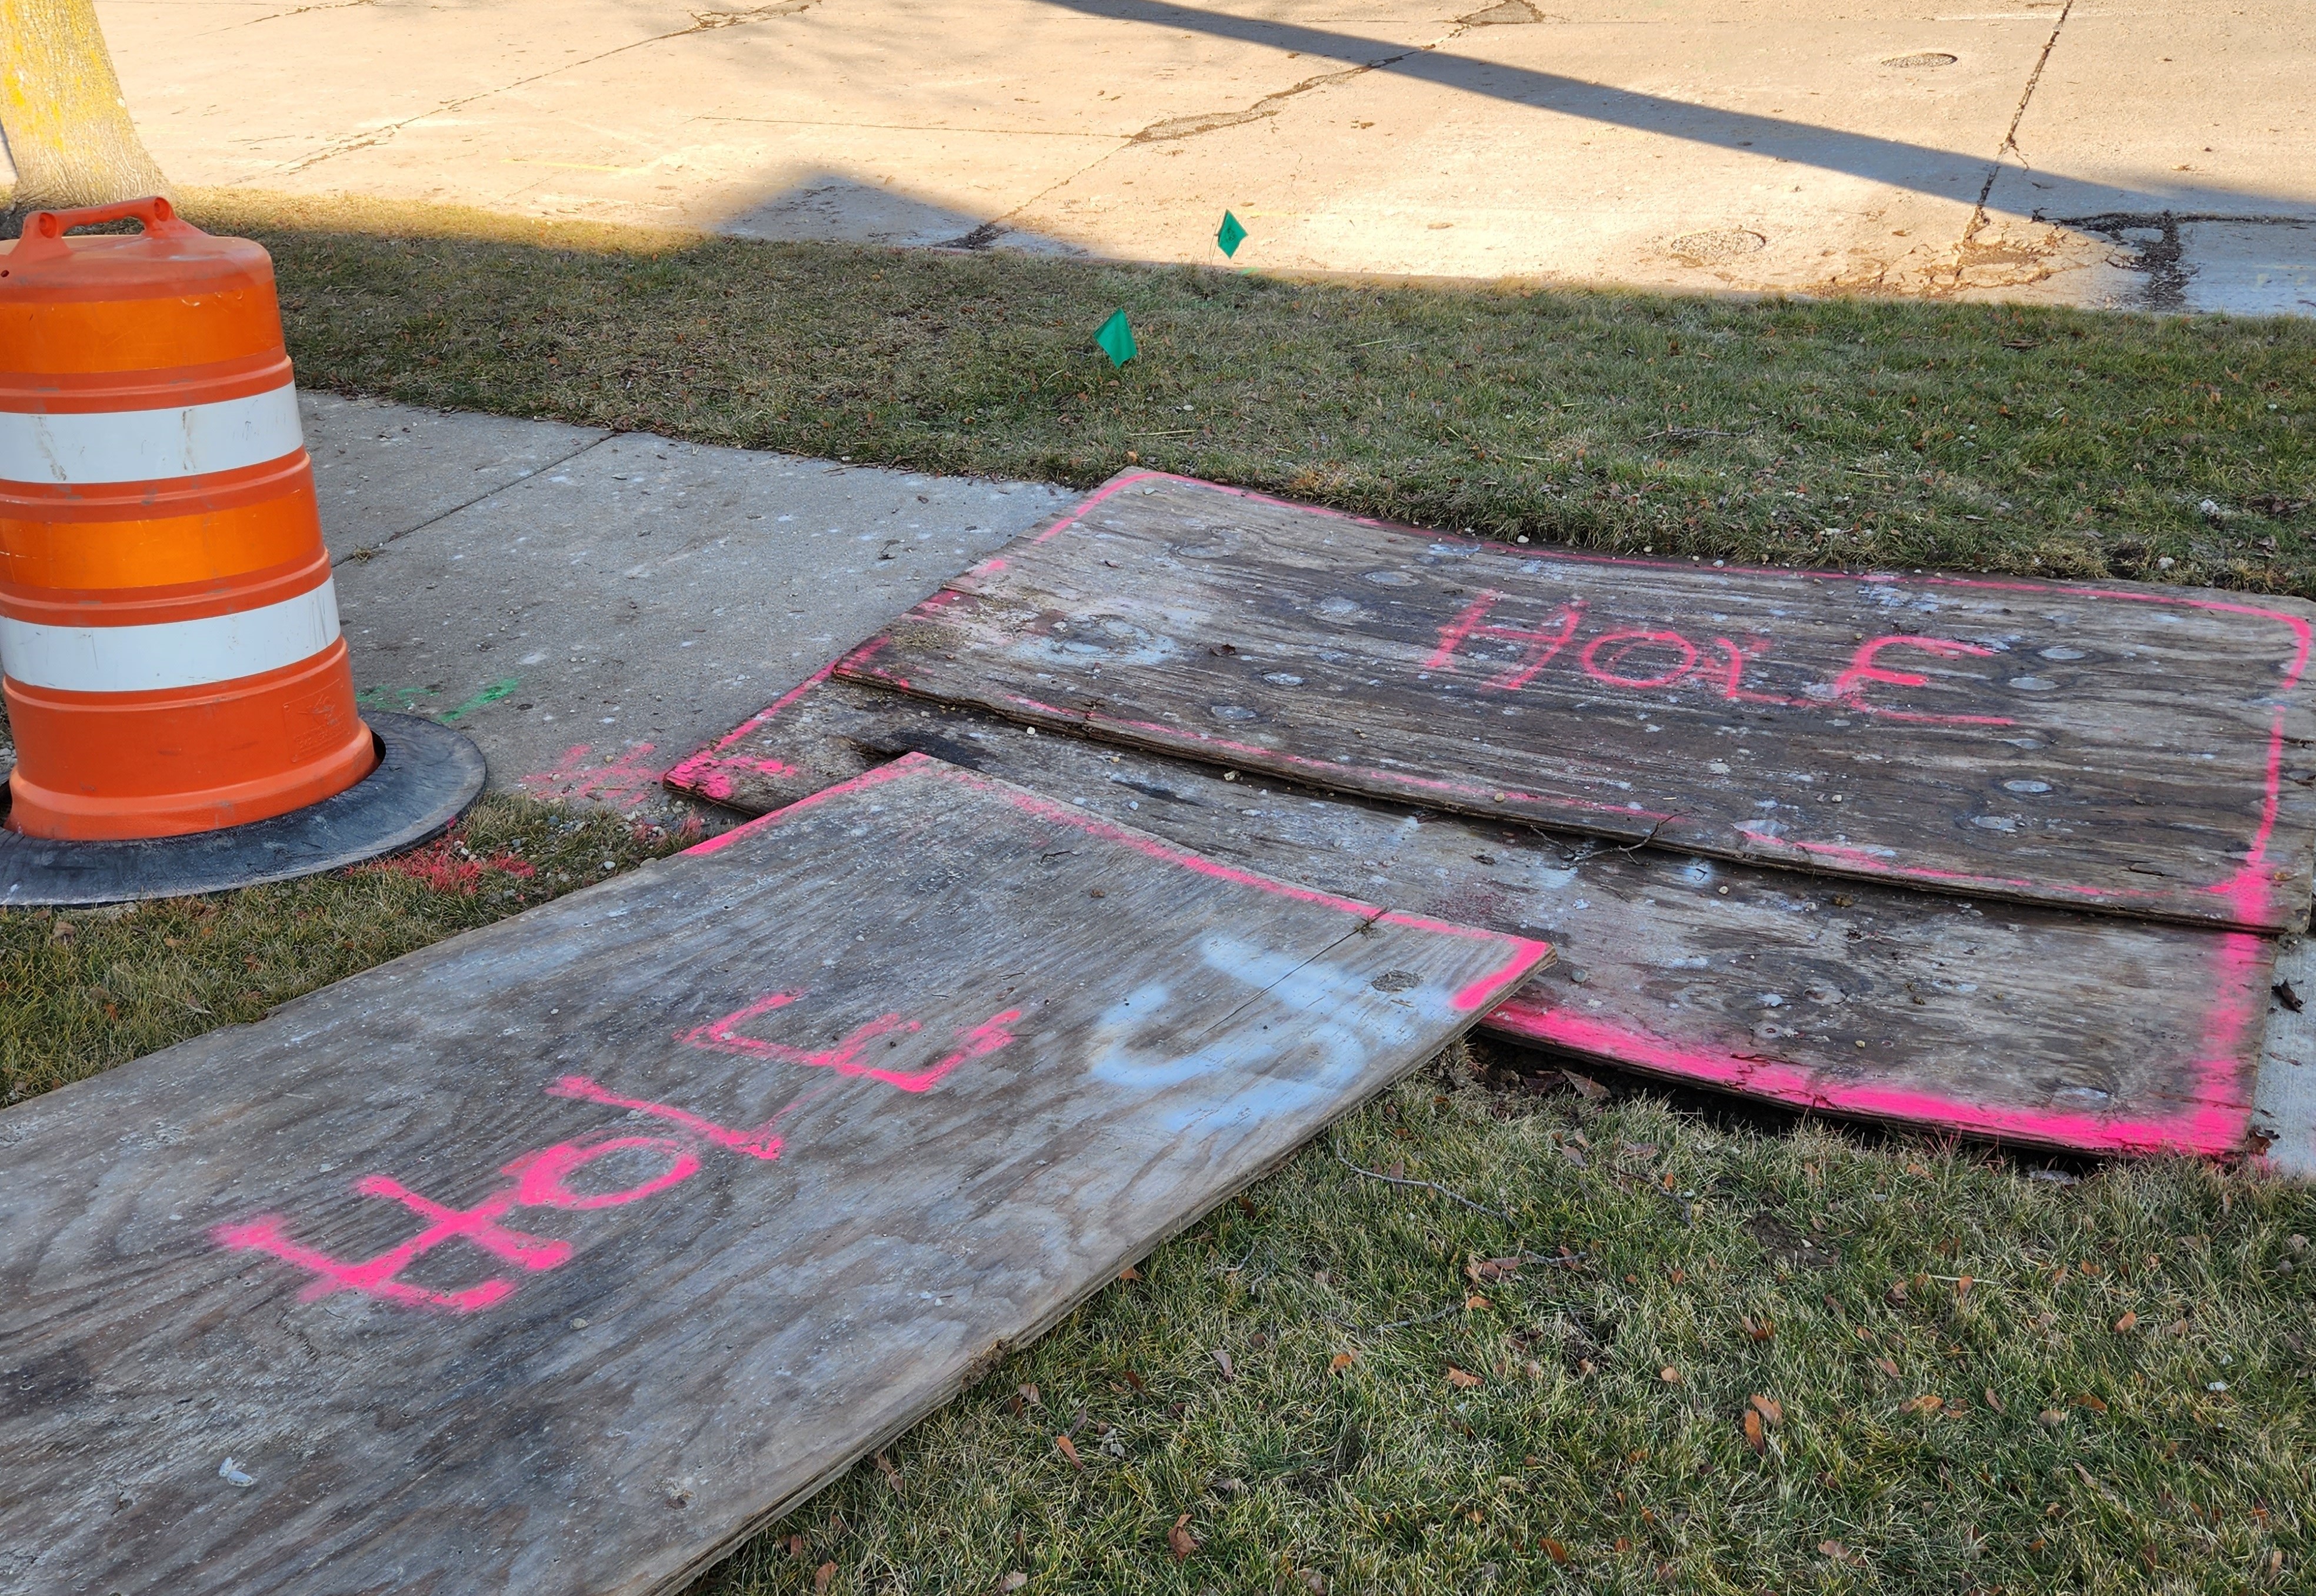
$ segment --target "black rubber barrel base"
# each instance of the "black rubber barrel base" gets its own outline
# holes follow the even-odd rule
[[[365,716],[379,746],[379,762],[363,780],[339,794],[288,814],[208,833],[134,841],[55,841],[0,829],[0,906],[76,905],[200,894],[317,874],[409,848],[444,832],[481,792],[486,773],[482,753],[468,737],[434,721],[395,713]]]

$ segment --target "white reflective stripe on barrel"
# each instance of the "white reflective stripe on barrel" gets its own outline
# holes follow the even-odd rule
[[[61,691],[93,692],[133,692],[180,689],[230,681],[297,664],[315,655],[340,636],[333,583],[326,578],[320,585],[293,598],[251,610],[174,622],[106,627],[69,627],[25,622],[0,615],[0,672],[17,682]]]
[[[162,480],[230,470],[278,459],[303,448],[295,386],[286,385],[245,397],[187,406],[94,413],[31,414],[0,410],[0,481],[48,485],[89,485]]]

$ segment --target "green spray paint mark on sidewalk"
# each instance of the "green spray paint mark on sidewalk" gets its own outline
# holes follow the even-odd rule
[[[358,708],[387,708],[404,713],[414,713],[416,700],[439,692],[440,684],[431,686],[390,688],[383,685],[376,685],[360,690],[354,697]]]
[[[441,686],[438,685],[390,687],[379,685],[361,689],[355,695],[356,707],[388,709],[402,713],[427,713],[419,708],[418,700],[441,693]],[[485,706],[508,697],[519,688],[521,679],[510,677],[496,681],[463,702],[434,715],[441,724],[455,724],[462,718]]]
[[[493,683],[464,702],[441,714],[437,718],[444,724],[453,724],[468,713],[511,695],[520,685],[521,678],[504,678]]]

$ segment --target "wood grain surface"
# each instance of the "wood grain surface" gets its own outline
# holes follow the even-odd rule
[[[1923,894],[1885,883],[1831,880],[1364,800],[1328,797],[1175,758],[1082,740],[848,682],[810,682],[676,768],[670,780],[753,812],[774,808],[914,750],[983,771],[1253,869],[1552,941],[1559,958],[1483,1022],[1485,1028],[1640,1071],[1805,1106],[2083,1151],[2229,1153],[2245,1148],[2276,950],[2272,941],[2247,933]]]
[[[1621,560],[1423,534],[1181,478],[1131,472],[980,566],[838,664],[838,676],[1345,790],[1853,877],[1890,877],[1941,891],[2273,930],[2306,924],[2316,847],[2306,602],[2183,589],[1958,576],[1716,569],[1685,561]]]
[[[669,1591],[946,1397],[1007,1347],[1033,1336],[1154,1244],[1456,1035],[1547,953],[1539,943],[1439,923],[1256,878],[1014,788],[922,758],[904,760],[679,857],[322,989],[254,1026],[215,1031],[0,1115],[0,1590],[11,1592],[590,1592]]]

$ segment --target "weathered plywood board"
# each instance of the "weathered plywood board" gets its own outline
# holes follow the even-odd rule
[[[992,716],[842,682],[815,680],[670,771],[672,783],[747,810],[771,809],[914,750],[989,772],[1248,868],[1552,941],[1560,958],[1483,1025],[1626,1067],[1800,1105],[2083,1151],[2231,1153],[2244,1149],[2276,950],[2270,940],[2240,932],[1927,895],[1881,883],[1831,881],[1650,849],[1556,838],[1535,828],[1315,795],[1178,759],[1032,730]]]
[[[2268,1000],[2267,1035],[2249,1135],[2260,1167],[2281,1177],[2303,1182],[2316,1181],[2316,941],[2296,940],[2279,952]]]
[[[962,577],[840,664],[838,676],[1336,789],[1852,877],[1888,877],[1937,890],[2268,930],[2305,924],[2316,853],[2316,761],[2306,669],[2314,606],[2202,591],[1958,576],[1719,570],[1687,562],[1613,559],[1422,534],[1180,478],[1131,472]]]
[[[634,1592],[679,1589],[710,1559],[946,1397],[991,1355],[1039,1332],[1133,1258],[1450,1039],[1546,956],[1541,943],[1430,922],[1260,878],[984,777],[912,758],[657,866],[327,987],[252,1027],[218,1031],[0,1114],[0,1592]]]

